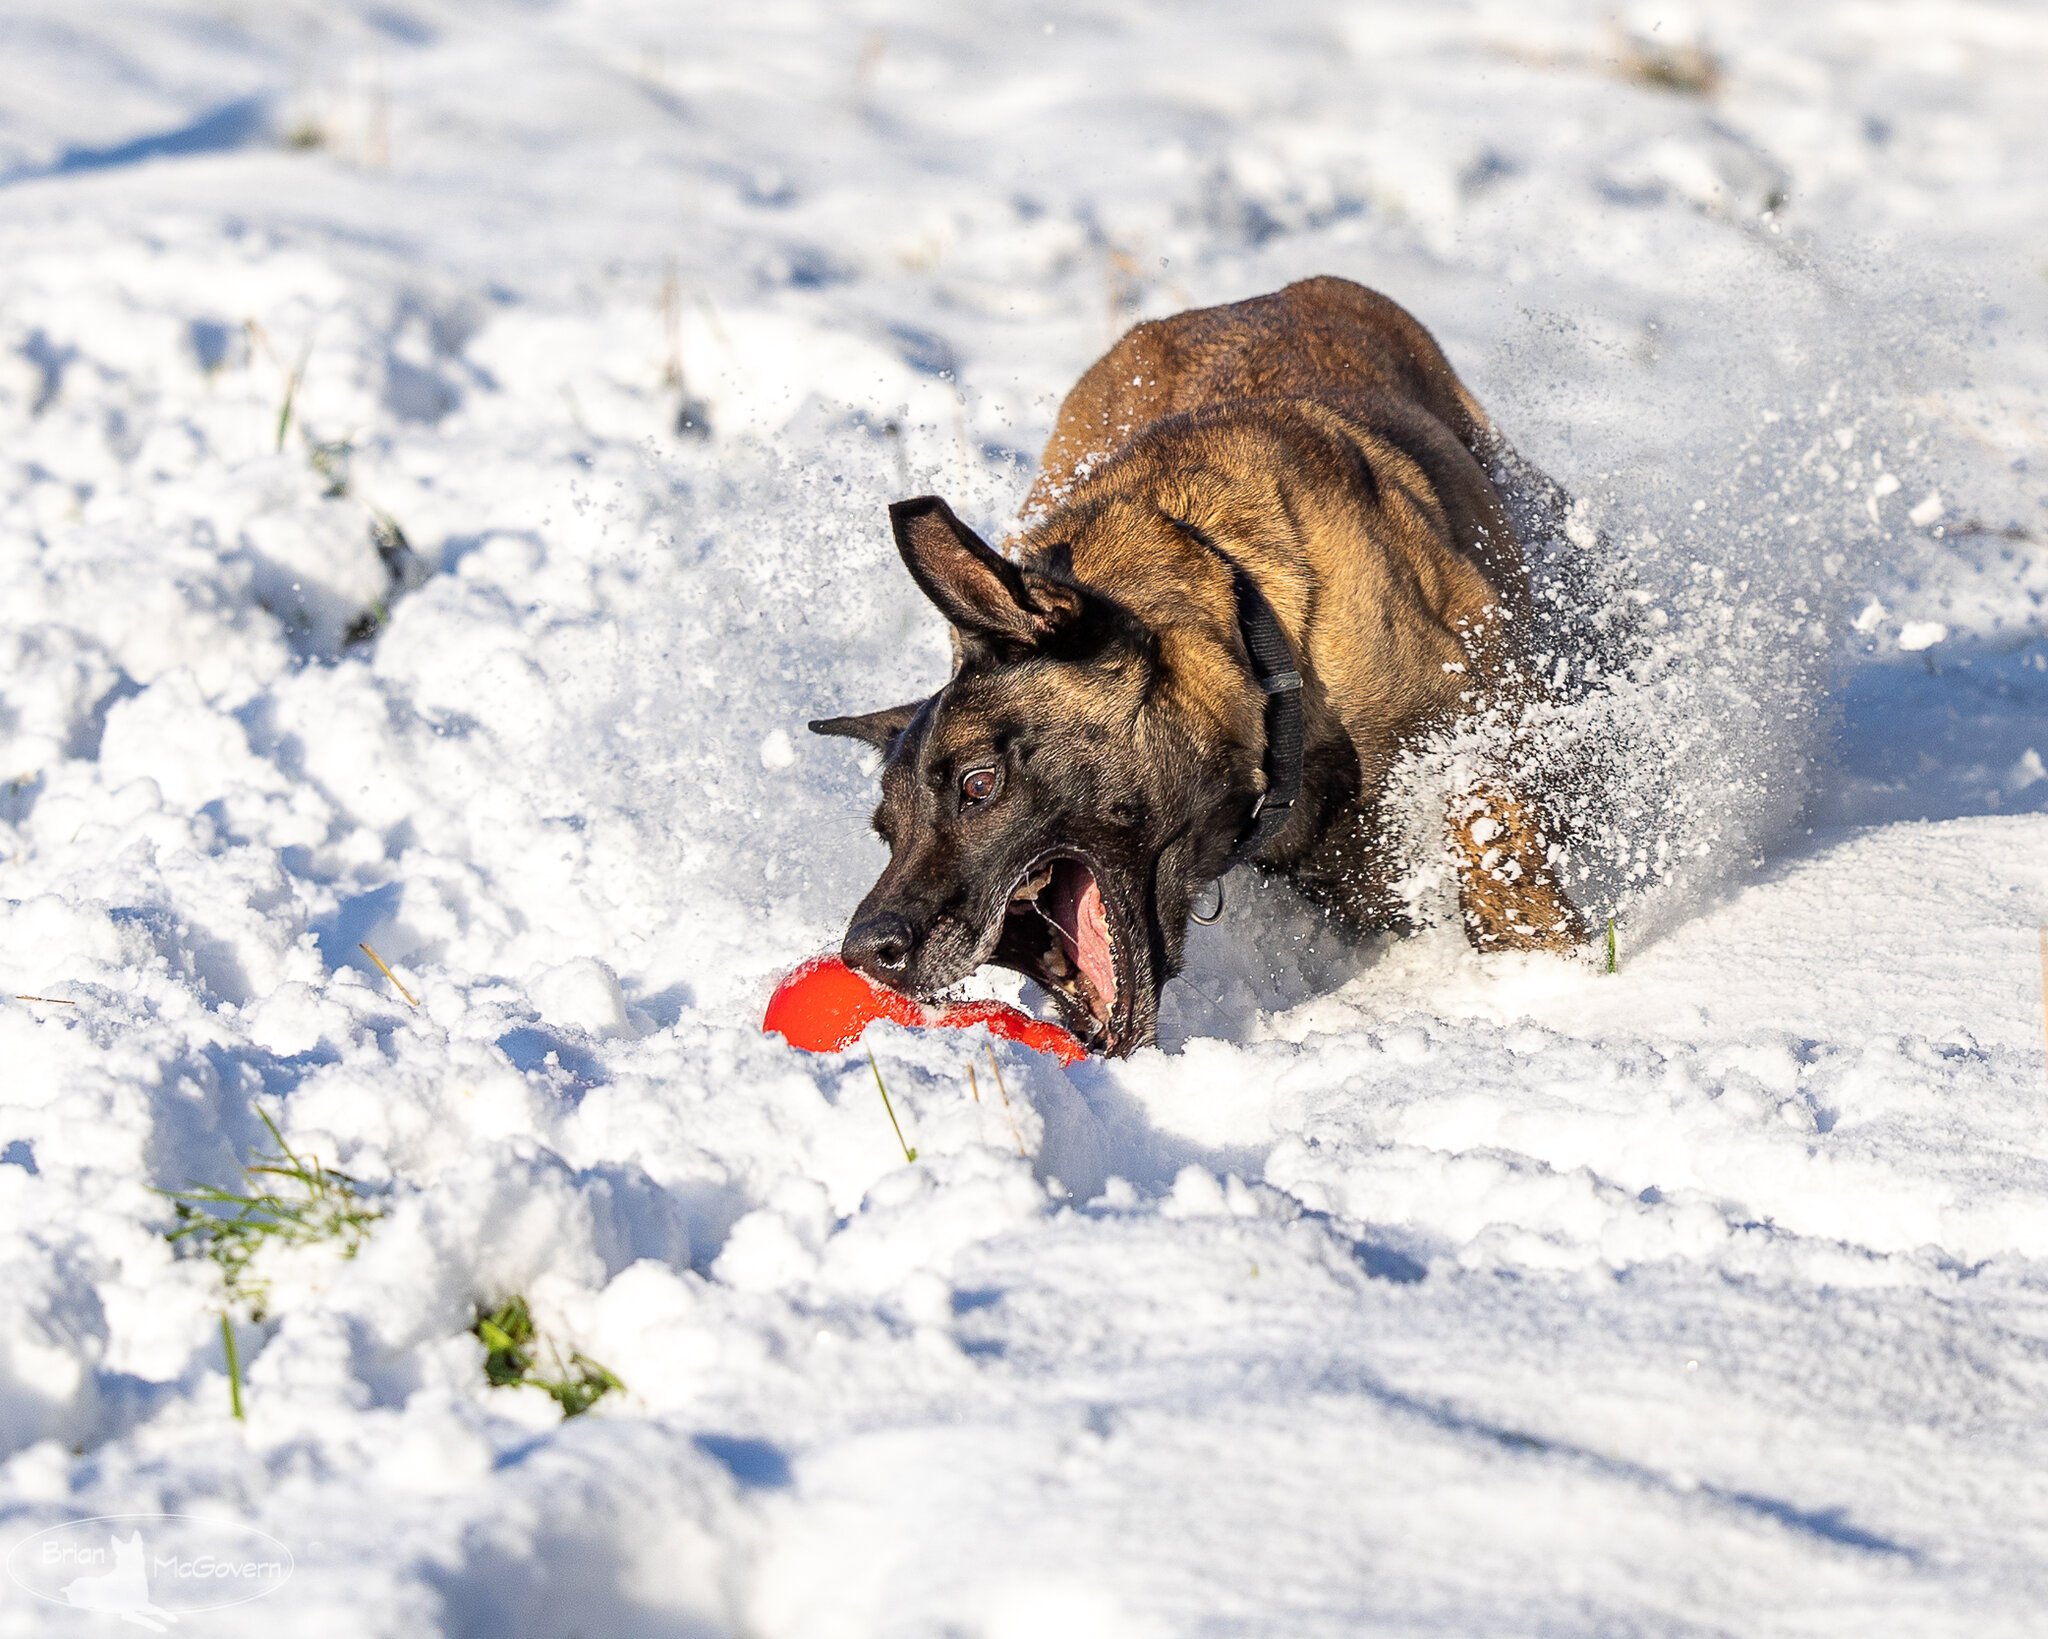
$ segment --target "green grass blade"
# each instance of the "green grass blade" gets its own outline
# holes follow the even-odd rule
[[[870,1048],[867,1054],[878,1090],[907,1163],[914,1163],[917,1157],[916,1149],[908,1145],[896,1116],[877,1063]]]
[[[241,1386],[241,1377],[237,1343],[229,1315],[225,1310],[221,1312],[220,1321],[229,1382],[232,1414],[237,1421],[245,1421],[245,1414]]]

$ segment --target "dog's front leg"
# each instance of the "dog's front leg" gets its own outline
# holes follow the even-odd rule
[[[1536,807],[1500,786],[1484,782],[1450,803],[1449,831],[1457,862],[1460,903],[1468,938],[1478,950],[1537,950],[1563,952],[1583,943],[1587,935],[1583,918],[1559,885],[1549,857],[1552,838],[1545,835]]]

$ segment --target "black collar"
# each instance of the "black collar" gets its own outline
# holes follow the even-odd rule
[[[1249,659],[1252,678],[1265,696],[1264,789],[1219,876],[1252,858],[1287,825],[1302,788],[1304,740],[1302,682],[1290,644],[1272,606],[1243,567],[1209,540],[1202,541],[1231,571],[1240,635]]]

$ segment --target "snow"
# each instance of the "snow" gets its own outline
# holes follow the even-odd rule
[[[205,1631],[377,1634],[2018,1633],[2034,1632],[2048,1585],[2048,1026],[2048,584],[2040,154],[2048,21],[1986,0],[1883,6],[1383,5],[673,8],[622,0],[243,7],[15,2],[0,30],[0,1378],[0,1551],[67,1519],[169,1512],[250,1523],[290,1547],[291,1581]],[[944,676],[946,641],[889,548],[884,503],[933,489],[992,532],[1014,515],[1061,392],[1132,320],[1331,271],[1410,305],[1512,437],[1622,546],[1661,668],[1611,680],[1548,729],[1547,754],[1616,762],[1584,889],[1616,914],[1619,964],[1473,955],[1449,927],[1350,950],[1280,889],[1242,873],[1165,1001],[1161,1050],[1069,1069],[973,1033],[869,1035],[915,1163],[896,1144],[865,1054],[807,1059],[756,1029],[775,977],[835,939],[877,866],[870,767],[804,720],[909,698]],[[248,1420],[230,1418],[216,1267],[173,1252],[166,1190],[230,1182],[267,1139],[259,1109],[383,1211],[353,1260],[320,1246],[268,1253],[269,1318],[238,1325]],[[486,1386],[476,1309],[511,1296],[626,1388],[569,1422],[539,1390]],[[4,1582],[0,1635],[84,1627]],[[1471,746],[1443,745],[1411,769],[1416,811]]]

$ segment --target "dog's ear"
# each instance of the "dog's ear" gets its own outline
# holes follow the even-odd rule
[[[1041,642],[1075,622],[1084,610],[1084,596],[1078,588],[1018,567],[1001,557],[955,516],[943,499],[929,495],[893,504],[889,509],[897,546],[914,581],[959,633],[1027,647]]]
[[[865,714],[845,716],[810,721],[809,731],[824,736],[852,738],[863,742],[886,754],[894,739],[908,726],[925,701],[919,700]]]

